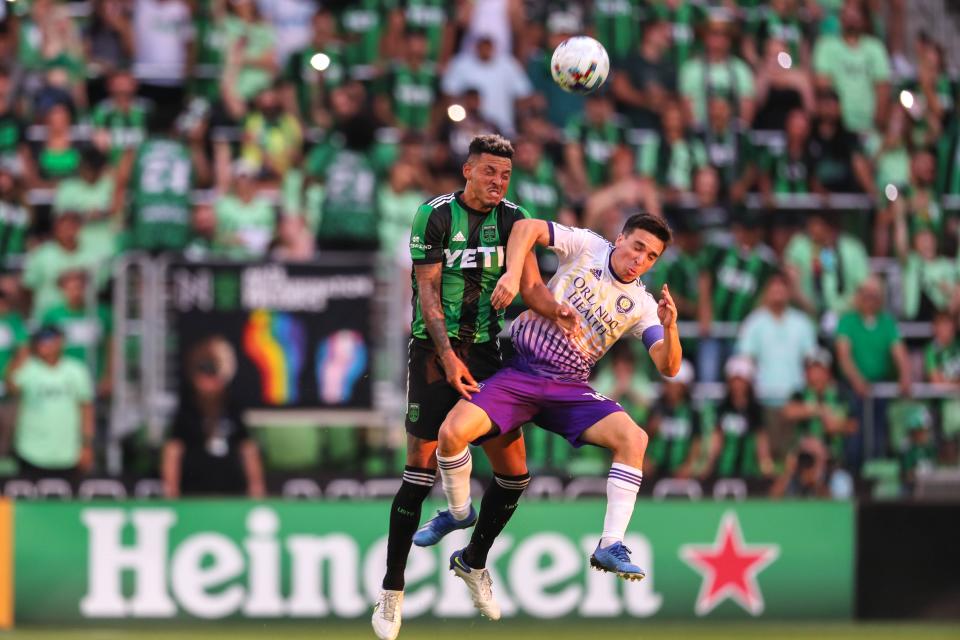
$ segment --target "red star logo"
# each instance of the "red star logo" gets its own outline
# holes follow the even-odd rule
[[[702,575],[702,581],[695,608],[697,616],[705,616],[729,597],[753,616],[760,615],[764,609],[763,595],[757,582],[757,574],[779,557],[779,545],[745,545],[739,522],[735,513],[731,511],[724,515],[712,546],[694,545],[683,545],[680,550],[680,558]]]

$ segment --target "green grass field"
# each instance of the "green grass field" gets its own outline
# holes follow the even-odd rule
[[[628,640],[749,640],[753,639],[870,640],[960,640],[960,624],[922,624],[786,623],[650,623],[638,622],[627,624],[612,623],[552,622],[541,623],[511,622],[496,624],[473,621],[460,625],[411,621],[402,631],[399,640],[599,640],[606,636]],[[175,626],[160,630],[148,627],[69,630],[58,628],[28,628],[0,634],[2,640],[244,640],[275,638],[281,640],[370,640],[374,637],[369,627],[363,624],[318,624],[314,626],[284,624],[196,626]]]

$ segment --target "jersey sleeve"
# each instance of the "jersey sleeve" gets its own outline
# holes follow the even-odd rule
[[[569,227],[558,223],[548,221],[549,237],[548,247],[554,251],[562,263],[588,252],[592,253],[598,250],[605,250],[609,244],[606,240],[594,232],[586,229]]]
[[[632,330],[633,335],[641,340],[648,351],[657,343],[664,339],[664,329],[660,322],[657,312],[658,304],[649,293],[645,293],[642,304],[644,305],[643,311],[638,321],[634,326]]]
[[[409,244],[411,259],[414,264],[434,264],[442,262],[443,245],[448,229],[441,219],[441,215],[429,204],[419,206],[413,222]]]

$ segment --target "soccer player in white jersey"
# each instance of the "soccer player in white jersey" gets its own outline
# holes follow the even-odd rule
[[[516,319],[511,332],[517,355],[509,365],[485,381],[471,399],[458,401],[440,428],[437,458],[451,514],[456,518],[468,518],[471,506],[469,482],[472,464],[468,443],[484,436],[507,433],[534,419],[538,425],[565,437],[575,448],[588,443],[610,449],[614,457],[607,484],[607,508],[600,542],[590,559],[591,566],[633,581],[644,578],[644,570],[630,562],[629,550],[622,544],[642,478],[642,464],[649,437],[618,404],[593,390],[587,381],[593,366],[623,334],[629,334],[642,340],[659,371],[670,378],[679,372],[682,355],[677,326],[677,310],[665,284],[658,303],[638,279],[655,264],[672,238],[670,229],[661,218],[642,212],[629,218],[614,245],[592,232],[534,219],[516,222],[507,246],[507,268],[492,296],[494,306],[507,306],[517,293],[525,257],[535,245],[550,247],[559,257],[559,268],[547,286],[558,302],[569,304],[578,313],[579,331],[565,332],[559,325],[528,310]],[[470,546],[452,554],[449,567],[471,587],[487,569],[472,562]],[[481,595],[492,600],[492,591],[488,586]]]

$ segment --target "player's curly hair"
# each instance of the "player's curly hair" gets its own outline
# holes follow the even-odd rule
[[[514,153],[514,149],[510,141],[503,137],[497,134],[484,134],[473,137],[469,146],[469,156],[479,155],[484,153],[501,157],[512,159]]]
[[[632,215],[627,219],[621,233],[625,236],[629,235],[633,230],[638,229],[647,231],[662,241],[666,247],[672,242],[672,230],[664,218],[647,212],[641,212]]]

